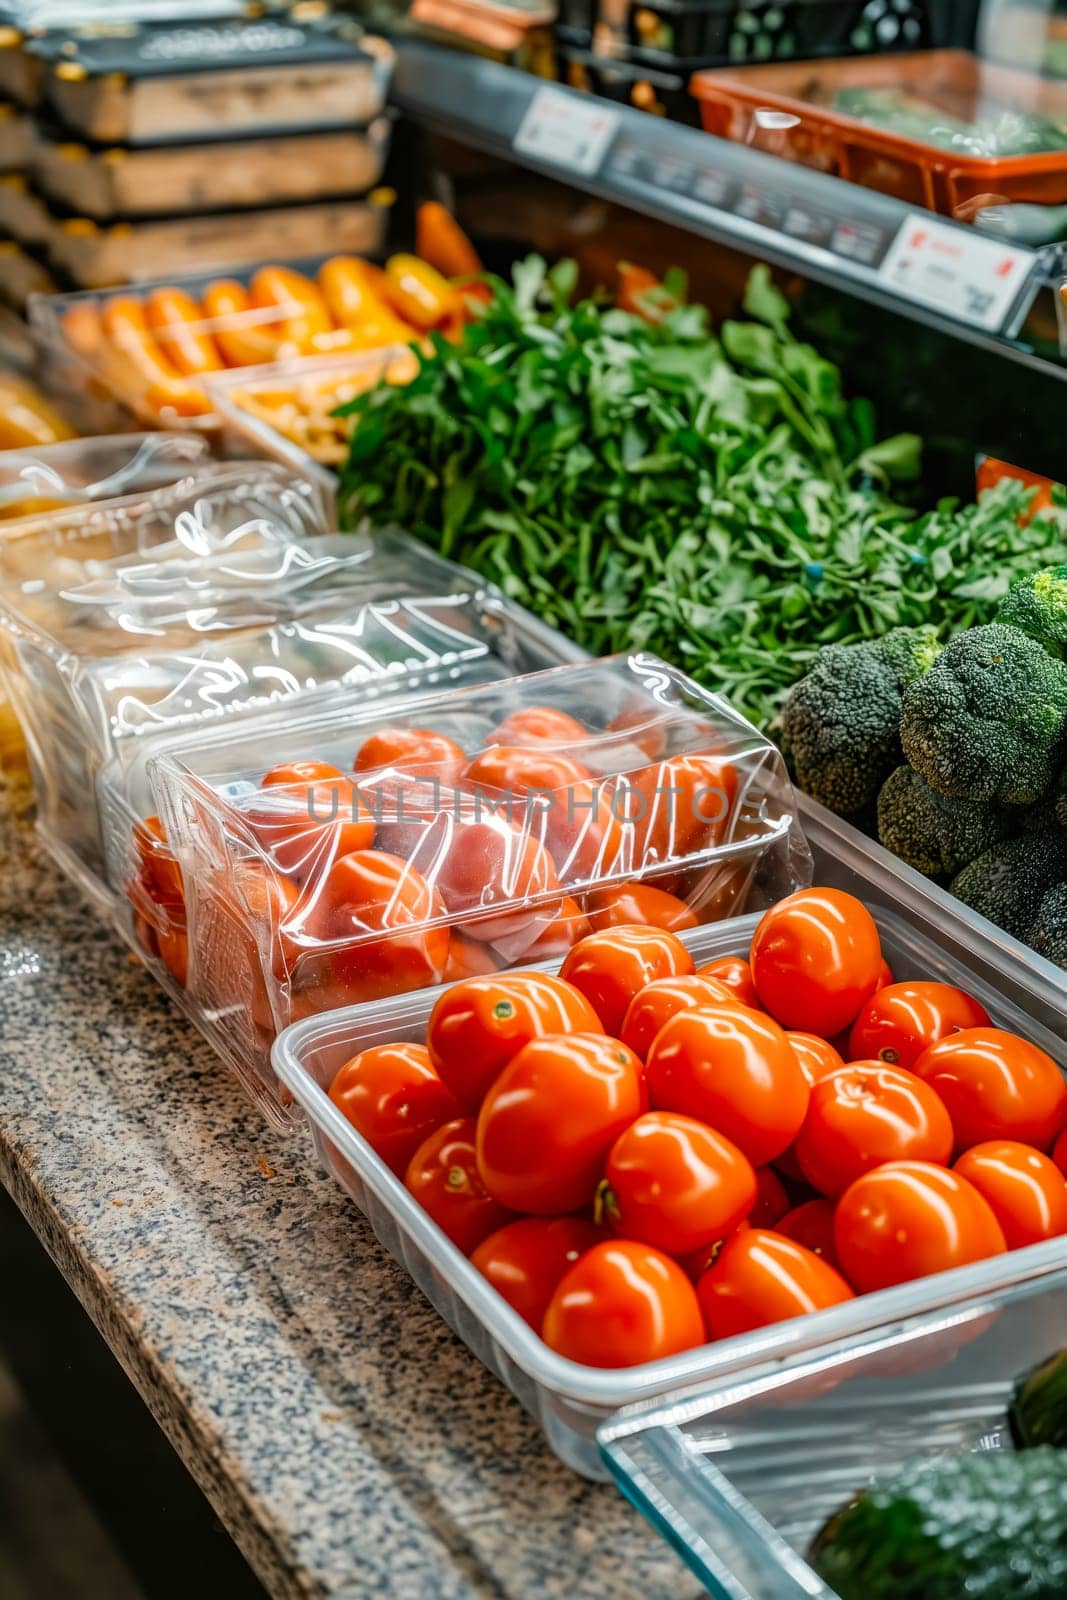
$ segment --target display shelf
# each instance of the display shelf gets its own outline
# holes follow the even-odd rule
[[[391,99],[416,123],[698,235],[779,265],[1052,377],[1067,379],[1067,366],[1028,349],[1018,336],[1035,297],[1048,280],[1048,255],[1006,243],[893,198],[737,144],[542,80],[501,64],[412,39],[400,41]]]

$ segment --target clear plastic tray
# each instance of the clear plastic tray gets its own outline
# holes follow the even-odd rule
[[[18,521],[49,511],[161,488],[182,479],[212,460],[207,442],[191,434],[163,431],[75,439],[31,450],[21,449],[0,452],[0,517],[9,523],[0,529],[0,540],[17,530]]]
[[[854,1299],[842,1305],[717,1342],[655,1363],[623,1370],[593,1369],[568,1361],[551,1351],[440,1231],[329,1099],[326,1089],[338,1068],[360,1050],[394,1040],[423,1041],[435,997],[432,992],[308,1019],[283,1032],[274,1047],[274,1064],[281,1082],[309,1116],[318,1157],[368,1217],[378,1238],[402,1264],[451,1327],[539,1420],[554,1450],[570,1465],[590,1478],[607,1475],[596,1442],[596,1429],[621,1408],[741,1375],[747,1385],[791,1356],[832,1344],[839,1349],[874,1330],[884,1338],[905,1318],[954,1307],[972,1295],[996,1293],[1012,1284],[1040,1277],[1064,1262],[1064,1240],[1055,1240]],[[920,977],[950,982],[968,990],[985,1006],[997,1024],[1030,1038],[1067,1069],[1067,1044],[1061,1032],[1051,1033],[1006,999],[1000,987],[980,979],[968,963],[950,958],[928,934],[929,925],[921,915],[908,918],[875,905],[873,909],[886,957],[898,979]],[[757,917],[749,916],[682,934],[698,964],[726,954],[747,955]],[[772,1587],[759,1593],[758,1600],[782,1600],[787,1592]],[[863,883],[851,883],[852,892],[863,894]]]
[[[263,633],[271,619],[291,615],[294,604],[278,591],[286,572],[328,585],[333,572],[359,566],[359,542],[333,535],[330,551],[315,562],[308,535],[326,539],[318,489],[271,462],[208,464],[171,486],[11,522],[0,537],[0,661],[9,697],[25,735],[38,801],[38,826],[45,840],[68,867],[77,861],[97,875],[102,867],[95,783],[100,767],[129,740],[164,731],[166,713],[177,716],[174,688],[186,680],[200,691],[200,703],[180,706],[185,716],[210,715],[239,696],[241,686],[227,676],[225,647],[215,645],[214,629],[230,624],[233,636]],[[275,662],[279,675],[259,693],[285,692],[284,662]],[[271,599],[272,610],[257,609],[256,595]],[[197,652],[216,666],[197,670]]]
[[[224,442],[236,449],[252,448],[299,471],[323,471],[331,484],[335,482],[332,471],[347,457],[349,430],[347,420],[331,415],[335,408],[385,379],[395,384],[410,381],[418,372],[418,358],[410,347],[390,346],[370,352],[304,358],[245,370],[237,369],[212,376],[205,385],[214,411],[222,420]]]
[[[604,1457],[624,1493],[677,1549],[716,1600],[837,1600],[836,1593],[809,1568],[804,1556],[824,1521],[874,1480],[907,1465],[957,1452],[1012,1449],[1007,1414],[1016,1381],[1063,1346],[1067,1324],[1067,1269],[995,1288],[852,1339],[838,1339],[763,1376],[728,1379],[660,1406],[624,1413],[600,1428]]]
[[[647,882],[671,895],[682,925],[724,917],[751,904],[767,904],[810,880],[810,859],[795,823],[793,795],[778,750],[720,701],[653,656],[630,656],[580,664],[372,708],[338,702],[309,720],[278,719],[269,737],[264,724],[203,740],[182,760],[173,749],[149,763],[157,811],[182,865],[190,933],[190,999],[211,1016],[225,1016],[235,1050],[271,1096],[277,1090],[268,1055],[275,1033],[300,1015],[442,982],[475,941],[481,958],[498,969],[539,960],[586,929],[584,896],[610,886]],[[295,759],[326,761],[348,789],[335,826],[327,821],[335,791],[259,786],[268,769]],[[445,756],[422,757],[414,775],[403,759],[358,754],[370,737],[402,727],[444,735],[452,744]],[[572,730],[518,750],[508,748],[507,720],[536,709],[565,717]],[[369,896],[366,914],[335,910],[336,870],[344,881],[354,861]]]
[[[29,315],[35,328],[142,417],[172,426],[203,428],[217,425],[206,384],[224,381],[229,370],[248,372],[283,361],[298,363],[336,354],[355,356],[420,337],[421,330],[411,327],[381,303],[373,267],[362,263],[354,270],[358,281],[366,278],[370,294],[344,297],[345,270],[332,264],[353,258],[306,253],[298,257],[240,265],[223,271],[181,272],[165,279],[151,278],[125,289],[33,297]],[[148,349],[164,365],[157,382],[124,354],[121,339],[135,336],[117,326],[107,308],[114,300],[127,304],[132,298],[146,315],[155,303],[158,326],[147,330]],[[309,321],[304,304],[282,293],[288,273],[311,281],[315,316]],[[184,362],[189,368],[188,347],[198,346],[203,364],[174,382],[172,354],[185,348]],[[164,296],[176,292],[187,316],[170,321]],[[251,303],[257,281],[263,286],[260,298],[277,294],[274,303]],[[290,280],[289,295],[308,294],[308,288]],[[327,298],[324,318],[314,294]]]

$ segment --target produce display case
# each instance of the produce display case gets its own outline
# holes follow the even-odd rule
[[[870,1294],[833,1307],[716,1342],[646,1366],[613,1371],[594,1369],[565,1360],[549,1349],[446,1238],[337,1108],[326,1091],[338,1068],[359,1051],[385,1042],[424,1040],[433,995],[385,1001],[299,1022],[279,1037],[273,1059],[281,1081],[308,1115],[321,1161],[367,1215],[379,1239],[409,1271],[424,1294],[454,1330],[539,1420],[554,1450],[586,1476],[604,1476],[596,1433],[619,1409],[711,1384],[743,1383],[745,1391],[784,1360],[829,1347],[840,1361],[869,1341],[876,1347],[896,1337],[904,1320],[921,1315],[940,1327],[976,1296],[994,1296],[1046,1277],[1063,1264],[1063,1242],[1054,1240]],[[937,919],[908,904],[895,912],[874,908],[883,949],[897,977],[922,976],[958,985],[983,1002],[997,1023],[1041,1045],[1067,1072],[1067,1049],[1062,1032],[1046,1030],[1012,1000],[1016,975],[1006,963],[996,984],[983,983],[968,964],[946,954],[938,945]],[[758,917],[746,917],[685,932],[683,939],[699,964],[727,954],[746,954]],[[850,882],[851,891],[864,894],[865,881],[859,876]],[[684,1461],[678,1468],[679,1485],[689,1484]]]
[[[1009,1285],[987,1287],[954,1304],[904,1315],[885,1328],[790,1359],[777,1370],[691,1389],[660,1408],[641,1407],[604,1425],[599,1434],[605,1459],[621,1488],[675,1547],[713,1596],[739,1600],[773,1594],[776,1600],[836,1600],[836,1593],[804,1560],[822,1524],[874,1480],[899,1469],[915,1471],[954,1453],[1013,1450],[1009,1413],[1019,1382],[1060,1348],[1067,1309],[1067,1275],[1062,1268]]]

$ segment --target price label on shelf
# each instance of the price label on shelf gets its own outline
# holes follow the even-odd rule
[[[514,140],[515,153],[550,162],[587,177],[593,176],[599,169],[620,123],[619,113],[604,102],[591,97],[587,99],[549,87],[542,87],[534,94]]]
[[[1032,253],[999,242],[976,231],[950,226],[929,215],[912,213],[902,224],[879,269],[879,277],[886,287],[917,303],[937,308],[958,319],[991,332],[1000,331],[1036,261]]]

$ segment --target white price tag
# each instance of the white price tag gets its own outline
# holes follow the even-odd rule
[[[599,100],[583,98],[544,86],[535,93],[514,140],[514,148],[517,153],[534,157],[588,176],[594,175],[599,169],[620,122],[619,113]]]
[[[950,315],[991,332],[999,332],[1035,261],[1034,255],[968,230],[949,226],[930,215],[913,213],[904,221],[879,269],[879,278],[889,288],[918,303],[942,310]]]

